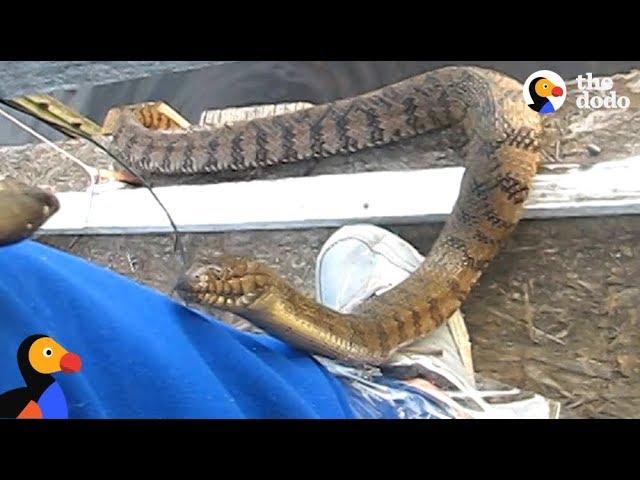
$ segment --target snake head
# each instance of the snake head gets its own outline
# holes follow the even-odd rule
[[[0,246],[15,243],[29,237],[53,215],[60,209],[60,203],[53,192],[45,189],[28,185],[11,177],[0,178]]]
[[[186,303],[193,303],[220,308],[226,310],[238,312],[248,309],[257,299],[270,290],[277,280],[274,273],[261,263],[240,257],[222,256],[210,260],[196,263],[187,270],[179,280],[174,290]]]

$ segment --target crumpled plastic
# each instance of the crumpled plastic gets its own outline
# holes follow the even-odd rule
[[[528,392],[476,376],[473,383],[459,376],[441,360],[430,355],[412,353],[407,355],[399,354],[383,369],[362,369],[349,367],[325,358],[315,357],[322,365],[343,382],[348,393],[348,399],[353,410],[359,418],[440,419],[539,419],[559,418],[559,404],[534,393]],[[393,370],[405,368],[415,377],[405,380],[394,378]]]

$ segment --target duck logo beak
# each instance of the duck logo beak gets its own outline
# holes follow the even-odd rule
[[[81,370],[82,362],[80,356],[74,353],[68,352],[61,358],[60,362],[60,366],[61,370],[65,373],[75,373]]]

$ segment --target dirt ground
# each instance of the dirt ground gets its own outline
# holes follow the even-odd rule
[[[638,316],[640,309],[640,252],[636,240],[640,235],[640,216],[615,216],[607,217],[523,221],[501,255],[493,262],[462,308],[472,338],[475,367],[479,374],[543,394],[563,403],[562,416],[585,418],[640,418],[640,333]],[[571,107],[575,89],[549,128],[562,140],[557,144],[552,143],[550,163],[583,165],[640,154],[640,72],[633,72],[613,77],[618,95],[629,95],[635,108],[625,112],[584,112]],[[253,256],[275,267],[296,286],[311,295],[313,289],[315,256],[334,229],[287,230],[184,235],[188,259],[224,252]],[[89,259],[167,293],[182,269],[172,250],[172,239],[164,235],[138,236],[40,237],[41,241]],[[460,159],[449,141],[445,149],[437,137],[427,137],[413,144],[414,149],[431,149],[417,158],[399,147],[383,157],[375,154],[355,156],[348,161],[338,158],[316,165],[291,165],[277,171],[251,173],[244,178],[268,177],[373,170],[387,170],[460,164]],[[38,183],[53,183],[61,190],[83,188],[83,177],[44,146],[1,149],[6,162],[1,170]],[[415,245],[422,252],[427,252],[441,228],[440,224],[386,226]],[[107,162],[92,147],[73,141],[64,145],[94,164]],[[589,155],[588,145],[595,144],[601,149],[600,155]],[[459,139],[459,132],[454,130],[444,133],[453,141]],[[156,179],[157,184],[167,183],[166,179]]]

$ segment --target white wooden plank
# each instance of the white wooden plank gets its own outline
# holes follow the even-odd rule
[[[154,190],[170,212],[179,229],[186,232],[205,232],[262,229],[288,229],[343,225],[350,223],[365,222],[381,224],[442,221],[451,211],[456,199],[463,171],[462,167],[437,169],[349,174],[202,185],[159,187]],[[539,174],[526,207],[525,218],[546,218],[640,213],[640,156],[617,161],[604,162],[585,170],[574,169],[560,174]],[[42,234],[134,234],[172,231],[170,225],[162,210],[146,189],[102,190],[95,194],[89,212],[86,192],[60,193],[61,210],[42,227]]]
[[[242,107],[237,107],[204,111],[201,115],[199,125],[206,128],[217,128],[238,122],[249,121],[258,118],[263,118],[275,116],[306,109],[315,106],[311,103],[307,102],[290,102],[288,103],[270,104]]]

